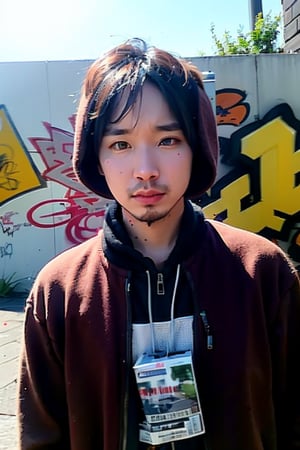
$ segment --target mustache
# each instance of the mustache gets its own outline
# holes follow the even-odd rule
[[[149,190],[153,189],[158,191],[162,193],[167,193],[169,190],[168,186],[164,184],[157,183],[156,181],[151,182],[151,181],[146,182],[142,181],[139,181],[134,187],[130,188],[127,189],[127,194],[130,196],[134,195],[137,191],[144,190]]]

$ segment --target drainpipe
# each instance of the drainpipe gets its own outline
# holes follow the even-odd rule
[[[263,13],[262,4],[262,0],[248,0],[249,2],[249,11],[250,25],[250,29],[253,30],[255,26],[256,17],[259,13]]]

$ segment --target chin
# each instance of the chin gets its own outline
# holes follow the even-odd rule
[[[163,220],[169,216],[170,212],[169,210],[164,212],[161,212],[148,210],[143,214],[138,215],[132,214],[133,217],[140,222],[151,223],[157,222]]]

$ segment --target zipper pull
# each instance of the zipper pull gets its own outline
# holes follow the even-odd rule
[[[210,331],[210,325],[209,325],[206,313],[204,310],[200,312],[200,314],[203,324],[206,333],[207,341],[207,348],[208,350],[212,350],[213,348],[213,337]]]
[[[163,275],[162,273],[158,273],[157,276],[157,295],[163,295],[165,294],[164,285]]]

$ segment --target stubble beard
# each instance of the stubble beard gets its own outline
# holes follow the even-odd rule
[[[155,206],[151,206],[151,205],[146,206],[146,211],[145,213],[141,215],[137,215],[133,213],[127,209],[123,207],[124,210],[131,216],[136,220],[140,222],[146,223],[149,227],[154,223],[161,221],[168,217],[174,209],[183,198],[184,197],[180,197],[168,210],[163,212],[159,212],[155,210]]]
[[[158,213],[157,211],[153,210],[152,211],[152,207],[147,207],[147,210],[145,214],[139,217],[133,215],[133,217],[141,222],[146,222],[149,227],[154,223],[160,221],[164,219],[169,215],[170,211],[169,211],[162,213]]]

